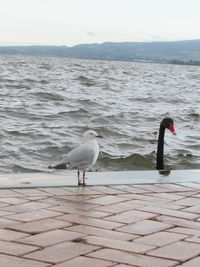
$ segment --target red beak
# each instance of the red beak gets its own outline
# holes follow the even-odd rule
[[[176,132],[174,128],[174,125],[171,123],[169,126],[169,130],[170,130],[172,134],[176,135]]]

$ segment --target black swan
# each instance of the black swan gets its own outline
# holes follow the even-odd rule
[[[96,140],[96,138],[102,138],[102,136],[98,135],[95,131],[89,130],[84,133],[83,138],[84,136],[85,143],[84,143],[70,151],[65,157],[64,162],[66,163],[62,163],[55,166],[49,166],[50,169],[67,169],[71,170],[73,169],[77,169],[78,183],[78,185],[86,186],[85,177],[85,173],[86,169],[94,164],[95,164],[99,154],[99,146]],[[84,171],[83,172],[83,179],[81,183],[80,176],[80,170]]]
[[[163,154],[164,152],[164,138],[165,130],[166,128],[170,130],[172,134],[176,135],[176,132],[174,128],[174,123],[172,119],[170,118],[165,118],[161,121],[160,126],[158,139],[157,150],[157,158],[156,169],[159,170],[164,170]]]

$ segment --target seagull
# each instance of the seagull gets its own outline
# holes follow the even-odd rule
[[[80,145],[72,150],[65,156],[64,163],[59,164],[54,166],[49,166],[49,168],[54,169],[67,169],[71,170],[76,169],[77,171],[78,182],[78,186],[83,185],[81,186],[86,186],[85,178],[86,169],[91,166],[95,164],[99,155],[99,146],[96,139],[98,138],[102,138],[102,136],[98,135],[95,131],[91,130],[87,130],[83,135],[83,138],[85,142]],[[84,171],[83,172],[82,181],[81,183],[80,174],[80,170]]]

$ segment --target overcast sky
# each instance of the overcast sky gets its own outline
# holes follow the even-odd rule
[[[193,39],[200,39],[200,0],[0,0],[0,45],[64,45],[71,46],[82,43],[100,43],[108,41],[118,42],[129,41],[167,41]]]

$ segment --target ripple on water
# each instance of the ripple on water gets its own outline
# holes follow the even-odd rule
[[[199,117],[199,75],[196,68],[188,66],[179,66],[145,63],[103,61],[40,57],[6,56],[0,55],[1,64],[0,83],[0,123],[1,155],[0,172],[7,172],[47,171],[47,167],[54,161],[60,161],[68,151],[81,142],[81,137],[84,131],[92,128],[104,136],[100,143],[101,149],[101,154],[93,170],[146,170],[155,168],[155,155],[158,131],[161,119],[166,116],[170,116],[174,119],[177,136],[173,136],[167,131],[165,137],[165,164],[167,168],[177,169],[200,168],[200,155],[199,134],[200,128]]]

